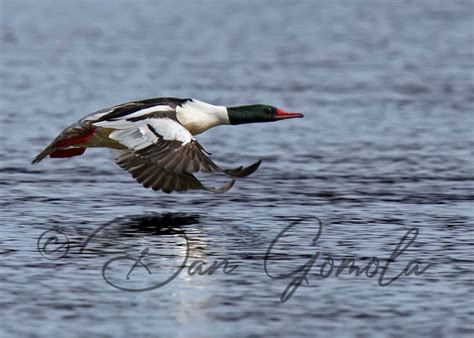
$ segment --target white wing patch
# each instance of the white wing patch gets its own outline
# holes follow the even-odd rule
[[[151,125],[156,131],[159,134],[166,140],[175,140],[183,142],[184,145],[192,140],[192,135],[180,124],[174,120],[167,118],[161,118],[159,119],[149,119],[147,123]]]
[[[105,121],[94,123],[93,126],[115,129],[114,131],[110,133],[109,138],[115,140],[130,149],[140,150],[157,143],[159,139],[155,133],[162,137],[165,140],[171,140],[183,142],[183,145],[188,143],[193,139],[191,134],[180,124],[174,120],[169,118],[149,118],[134,122],[125,120]]]
[[[158,139],[151,131],[144,126],[137,129],[130,129],[116,130],[109,135],[111,139],[115,140],[124,145],[129,149],[140,150],[154,144]]]

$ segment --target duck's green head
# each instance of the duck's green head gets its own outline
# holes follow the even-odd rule
[[[305,115],[298,113],[290,112],[286,112],[278,108],[268,105],[258,104],[256,105],[250,105],[234,107],[227,107],[227,109],[229,120],[232,125],[248,123],[265,122],[270,122],[293,118],[301,118]]]

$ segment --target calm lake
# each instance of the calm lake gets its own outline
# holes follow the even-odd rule
[[[474,303],[474,151],[474,38],[472,1],[229,1],[51,1],[0,0],[0,213],[0,337],[87,337],[300,337],[470,337],[473,333]],[[239,181],[225,194],[194,192],[167,194],[144,189],[114,163],[105,149],[95,149],[70,159],[49,159],[31,167],[32,157],[66,126],[93,111],[124,102],[160,96],[191,97],[210,103],[229,106],[260,102],[305,114],[305,118],[275,123],[219,127],[197,137],[219,165],[232,167],[264,159],[255,174]],[[387,268],[385,281],[402,273],[407,265],[428,269],[421,274],[404,275],[384,287],[380,281],[381,270],[406,233],[414,228],[417,236]],[[344,272],[336,276],[336,266],[349,257],[365,272],[359,274]]]

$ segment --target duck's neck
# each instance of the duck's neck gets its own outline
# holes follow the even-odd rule
[[[217,106],[193,99],[178,107],[176,109],[177,118],[180,123],[194,135],[199,134],[215,126],[226,124],[230,124],[227,108],[223,106]]]

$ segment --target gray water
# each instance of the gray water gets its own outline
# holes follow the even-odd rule
[[[183,1],[1,1],[0,117],[1,121],[0,336],[81,336],[276,337],[305,336],[332,337],[408,336],[461,337],[473,334],[474,300],[473,167],[474,50],[473,1]],[[29,164],[33,156],[65,126],[96,110],[126,101],[161,96],[192,97],[211,103],[230,106],[251,103],[265,103],[305,114],[305,118],[275,123],[219,127],[197,137],[218,164],[229,167],[264,159],[258,171],[221,195],[194,191],[168,195],[144,189],[111,161],[106,150],[89,150],[82,156],[69,159],[47,159],[35,167]],[[321,278],[321,265],[331,257],[336,264],[348,256],[363,268],[375,255],[383,266],[405,233],[415,227],[419,234],[407,250],[387,270],[387,276],[397,276],[412,259],[428,269],[420,275],[402,276],[388,286],[379,286],[380,271],[373,277],[344,273]],[[318,251],[321,255],[296,292],[285,302],[280,301],[284,290],[297,275],[272,280],[264,271],[266,250],[280,231],[295,221],[294,226],[281,238],[266,261],[270,276],[291,273]],[[197,260],[208,263],[228,261],[236,270],[200,276],[181,271],[171,283],[147,292],[129,292],[118,288],[150,288],[171,276],[181,265],[186,253],[185,234],[189,248],[187,267]],[[126,277],[140,253],[151,274],[140,264]],[[315,246],[311,243],[318,230],[317,216],[324,227]]]

